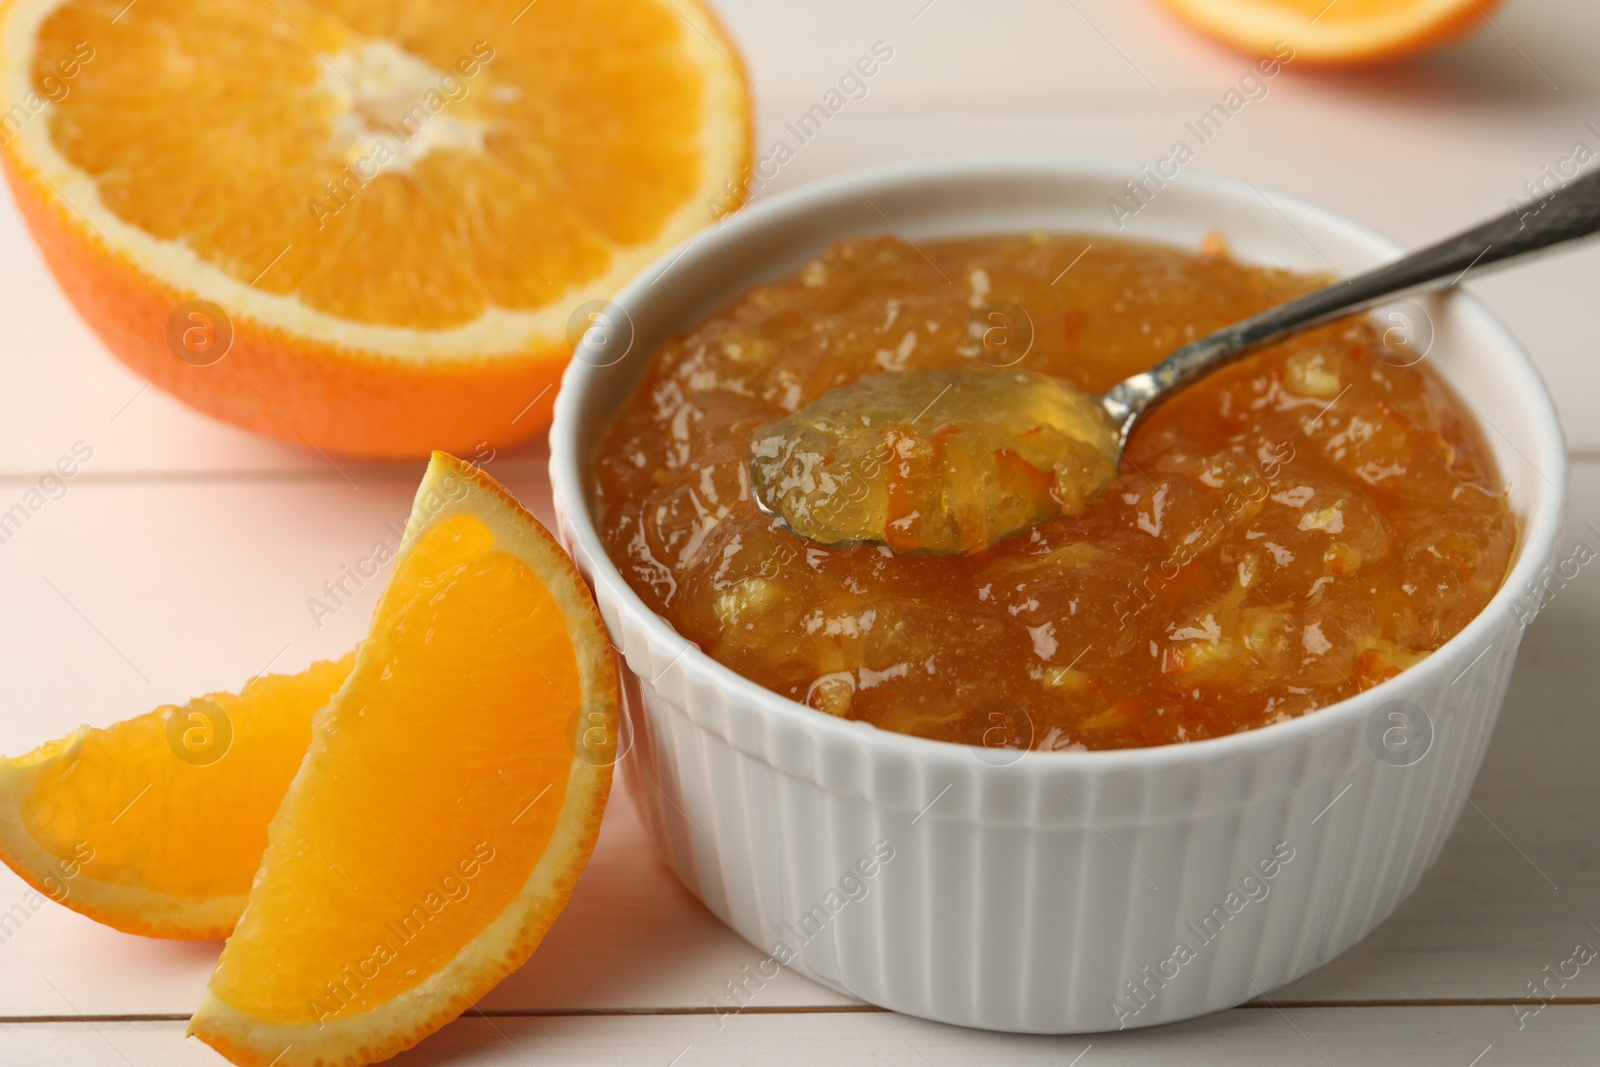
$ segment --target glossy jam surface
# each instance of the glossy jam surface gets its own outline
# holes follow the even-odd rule
[[[852,540],[884,543],[897,552],[971,553],[1048,519],[1083,514],[1092,498],[1114,478],[1119,461],[1119,431],[1096,399],[1054,376],[1026,370],[985,366],[880,373],[828,391],[793,415],[757,430],[751,439],[750,486],[757,503],[782,518],[790,531],[829,545]]]
[[[1302,714],[1359,692],[1412,665],[1461,629],[1500,587],[1518,535],[1504,485],[1472,414],[1413,348],[1363,317],[1331,324],[1268,348],[1183,390],[1139,426],[1114,481],[1077,515],[1053,519],[970,555],[899,554],[886,545],[819,544],[786,531],[752,503],[747,471],[752,435],[833,389],[881,373],[946,368],[1047,373],[1094,394],[1199,336],[1321,284],[1323,280],[1240,264],[1227,257],[1092,236],[1021,234],[907,244],[890,236],[844,240],[789,279],[756,288],[661,350],[599,444],[594,467],[598,524],[610,554],[645,602],[716,659],[768,688],[825,712],[908,733],[996,748],[1091,749],[1146,746],[1224,735]]]

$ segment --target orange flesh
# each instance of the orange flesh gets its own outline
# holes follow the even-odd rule
[[[312,715],[330,698],[351,670],[350,656],[341,661],[317,663],[295,676],[267,676],[251,682],[240,695],[216,693],[182,706],[165,708],[88,734],[72,762],[33,786],[22,803],[21,816],[30,836],[49,853],[64,860],[92,854],[88,869],[96,880],[182,897],[211,897],[247,894],[267,841],[266,828],[310,742]],[[171,717],[180,719],[178,738],[193,730],[190,757],[181,759],[168,731]],[[204,747],[231,735],[223,754],[213,762]]]
[[[1482,25],[1502,0],[1315,0],[1162,0],[1167,7],[1208,34],[1252,54],[1298,65],[1359,65],[1391,61],[1433,49]]]
[[[1347,25],[1357,27],[1405,16],[1411,8],[1423,9],[1432,0],[1337,0],[1331,4],[1328,0],[1254,0],[1254,5],[1266,9],[1277,9],[1286,14],[1303,16],[1308,25],[1333,30]],[[1499,0],[1462,0],[1456,6],[1467,14],[1481,19],[1487,11],[1498,4]],[[1451,10],[1439,11],[1440,22],[1459,13]],[[1223,10],[1225,5],[1217,5],[1217,10]]]
[[[1265,6],[1280,8],[1305,15],[1308,19],[1327,20],[1338,22],[1368,22],[1375,17],[1391,13],[1395,7],[1395,0],[1344,0],[1330,5],[1327,0],[1265,0]]]
[[[306,764],[286,797],[258,878],[271,892],[255,892],[212,978],[211,991],[229,1005],[269,1021],[291,1023],[356,1015],[417,985],[449,961],[518,895],[549,841],[561,810],[574,755],[568,722],[529,712],[529,700],[578,708],[583,696],[577,660],[564,618],[533,569],[494,545],[494,533],[476,517],[458,515],[437,524],[401,559],[350,683],[318,718]]]
[[[669,6],[620,0],[541,0],[520,14],[496,5],[391,4],[362,0],[215,0],[196,18],[192,0],[143,0],[124,16],[125,0],[66,0],[40,27],[34,62],[35,89],[53,101],[50,132],[59,152],[95,179],[102,199],[117,216],[157,237],[180,242],[242,283],[298,298],[313,309],[361,323],[438,329],[471,322],[490,309],[534,310],[607,271],[615,247],[649,240],[699,183],[698,133],[704,84],[683,53],[682,31]],[[605,40],[605,48],[572,48],[585,40]]]
[[[1079,517],[1054,520],[969,557],[899,555],[881,545],[818,546],[777,528],[749,502],[741,472],[751,432],[838,386],[881,371],[984,364],[975,302],[1009,301],[1027,310],[1034,342],[1020,365],[1097,393],[1190,340],[1321,284],[1323,280],[1108,237],[1034,234],[906,243],[887,237],[844,240],[794,278],[756,289],[663,349],[598,446],[595,468],[600,529],[613,559],[646,602],[719,661],[773,690],[828,712],[923,736],[990,746],[1117,749],[1225,735],[1318,709],[1392,676],[1461,630],[1502,584],[1517,533],[1502,478],[1472,416],[1412,349],[1389,349],[1370,319],[1336,322],[1262,351],[1191,386],[1155,412],[1136,432],[1117,480]]]

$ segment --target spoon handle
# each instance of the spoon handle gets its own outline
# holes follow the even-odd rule
[[[1305,295],[1237,323],[1183,347],[1150,370],[1130,377],[1108,391],[1101,402],[1119,425],[1124,445],[1138,417],[1182,384],[1219,365],[1232,361],[1254,346],[1339,316],[1365,310],[1406,292],[1438,285],[1454,285],[1468,272],[1589,235],[1600,229],[1600,172],[1572,182],[1524,209],[1517,209],[1381,267]]]

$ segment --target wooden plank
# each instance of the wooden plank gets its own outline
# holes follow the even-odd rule
[[[100,725],[214,689],[230,689],[263,670],[293,671],[316,659],[340,656],[363,636],[381,584],[347,577],[380,543],[394,550],[412,501],[421,464],[383,476],[361,476],[354,486],[337,475],[306,480],[93,481],[86,471],[67,483],[65,494],[47,501],[0,545],[0,599],[27,609],[0,614],[0,647],[7,648],[6,705],[0,716],[0,751],[17,752],[84,722]],[[548,521],[548,487],[542,463],[492,467]],[[0,485],[0,512],[26,496],[22,485]],[[312,611],[313,599],[336,610],[331,615]],[[324,583],[342,583],[343,593],[328,593]]]
[[[378,542],[394,547],[414,489],[414,475],[365,479],[358,490],[339,479],[75,484],[0,547],[0,601],[28,609],[0,614],[6,700],[0,719],[0,752],[19,754],[86,721],[99,726],[216,688],[233,688],[271,663],[281,672],[345,652],[364,634],[381,582],[369,579],[332,615],[313,618],[307,600],[331,601],[321,582],[335,581]],[[761,957],[700,906],[656,861],[630,802],[619,790],[591,867],[571,907],[534,962],[493,993],[488,1005],[573,1008],[703,1005]],[[0,928],[0,1017],[56,1012],[57,989],[98,1013],[183,1013],[194,1004],[214,962],[217,946],[167,943],[118,934],[55,905],[28,907],[37,900],[11,872],[0,867],[0,915],[22,903],[27,919],[18,929]],[[489,463],[542,519],[550,522],[548,486],[541,458],[531,465]],[[764,994],[772,1004],[840,1004],[848,1000],[787,973]]]
[[[1527,197],[1523,185],[1563,159],[1580,138],[1598,152],[1600,97],[1521,106],[1490,114],[1436,114],[1423,106],[1376,108],[1363,99],[1330,100],[1284,82],[1199,149],[1191,168],[1235,174],[1318,201],[1411,243],[1424,243]],[[196,413],[157,390],[147,388],[106,354],[55,290],[7,201],[0,209],[0,274],[15,281],[0,290],[0,318],[20,325],[9,368],[12,385],[0,398],[0,479],[29,482],[80,443],[94,452],[83,468],[86,479],[155,472],[303,472],[309,476],[364,481],[389,469],[255,437]],[[846,170],[960,151],[1076,151],[1151,163],[1169,154],[1176,140],[1195,141],[1185,126],[1211,102],[1207,96],[1132,114],[1115,108],[1026,110],[900,113],[871,96],[802,145],[783,125],[800,110],[775,102],[764,109],[760,152],[769,154],[781,140],[795,155],[755,192],[759,198]],[[1600,450],[1600,423],[1585,414],[1600,398],[1580,309],[1600,280],[1600,248],[1591,246],[1469,282],[1529,349],[1551,385],[1574,448]],[[1432,175],[1426,196],[1402,194],[1401,175]],[[1330,166],[1329,144],[1337,144],[1340,166]]]
[[[1405,1064],[1409,1067],[1538,1067],[1592,1062],[1600,1006],[1552,1006],[1520,1032],[1506,1009],[1488,1007],[1239,1009],[1158,1029],[1083,1036],[1018,1036],[944,1026],[904,1016],[872,1012],[745,1015],[724,1020],[711,1015],[633,1016],[466,1017],[392,1061],[399,1067],[451,1064],[455,1067],[525,1067],[529,1064],[600,1065],[607,1067],[711,1067],[757,1063],[774,1067],[808,1067],[820,1063],[866,1063],[905,1067],[1001,1062],[1022,1067],[1190,1067],[1237,1067],[1241,1062],[1293,1067]],[[221,1061],[197,1040],[184,1040],[181,1021],[140,1022],[94,1020],[0,1024],[0,1043],[8,1061],[38,1067],[214,1064]]]
[[[1155,161],[1246,71],[1248,61],[1202,41],[1151,5],[1099,0],[1015,0],[1001,17],[985,6],[926,0],[781,6],[766,0],[730,0],[720,5],[748,57],[759,92],[761,153],[783,138],[798,154],[759,192],[763,195],[845,169],[927,155],[990,150],[1061,150]],[[1600,148],[1585,122],[1600,119],[1600,91],[1586,47],[1600,29],[1600,9],[1577,0],[1525,0],[1496,15],[1499,27],[1426,64],[1351,80],[1281,74],[1199,153],[1191,166],[1240,174],[1329,204],[1409,241],[1430,239],[1502,205],[1583,139]],[[332,461],[308,449],[259,439],[198,414],[144,384],[109,357],[55,288],[10,201],[0,197],[0,321],[7,322],[8,387],[0,397],[0,477],[32,479],[81,440],[96,451],[87,473],[295,471],[333,477]],[[1600,423],[1581,417],[1597,397],[1579,312],[1600,276],[1600,253],[1590,251],[1483,283],[1483,292],[1530,347],[1553,384],[1577,447],[1600,450]],[[801,146],[784,124],[820,100],[845,68],[879,39],[890,41],[897,54],[816,138]],[[363,465],[337,460],[358,482]]]
[[[763,957],[710,914],[660,865],[625,789],[620,788],[608,810],[600,842],[569,906],[530,963],[507,979],[480,1004],[485,1011],[547,1011],[685,1009],[710,1011],[710,1003],[735,1003],[723,987]],[[0,913],[26,916],[0,928],[0,1019],[71,1014],[65,1003],[92,1015],[186,1015],[198,1002],[221,943],[166,942],[120,934],[54,904],[43,903],[10,871],[0,867]],[[849,1005],[855,1002],[786,970],[759,990],[761,1008]]]
[[[722,0],[717,5],[766,97],[801,97],[830,83],[861,49],[880,38],[896,45],[895,82],[873,89],[904,103],[943,104],[957,100],[988,102],[1026,97],[1042,99],[1156,96],[1165,91],[1222,86],[1235,79],[1240,57],[1199,36],[1155,5],[1114,0],[1009,0],[1003,7],[950,0],[821,0],[807,4],[775,5],[768,0]],[[1495,12],[1496,29],[1487,29],[1425,64],[1391,71],[1364,72],[1357,86],[1352,79],[1329,79],[1322,92],[1379,96],[1415,95],[1469,100],[1492,91],[1499,101],[1555,94],[1572,92],[1597,83],[1588,43],[1600,36],[1600,11],[1580,0],[1524,0]]]
[[[233,687],[288,645],[277,665],[283,670],[348,649],[363,631],[377,588],[372,582],[319,630],[304,606],[322,579],[363,554],[405,510],[411,484],[392,478],[353,490],[341,481],[78,486],[0,549],[0,601],[27,608],[0,615],[7,701],[0,717],[0,751],[18,753],[88,720],[99,725],[216,687]],[[1591,860],[1600,848],[1600,787],[1587,764],[1600,745],[1600,663],[1591,650],[1600,615],[1600,569],[1589,567],[1561,593],[1530,630],[1504,714],[1465,818],[1417,894],[1363,944],[1277,995],[1293,1002],[1527,997],[1525,983],[1560,965],[1579,939],[1599,946],[1600,871]],[[660,866],[626,796],[619,794],[607,817],[595,860],[568,909],[533,962],[490,995],[485,1007],[504,1010],[705,1009],[759,954],[710,917]],[[123,936],[50,904],[0,947],[0,1016],[57,1014],[57,988],[93,1014],[182,1014],[192,1007],[214,960],[215,946],[170,944]],[[837,1005],[844,999],[787,972],[762,993],[762,1006]],[[1582,521],[1600,520],[1600,462],[1583,462],[1574,477],[1572,542]],[[1600,967],[1587,967],[1561,995],[1600,997]],[[24,898],[24,886],[7,871],[0,875],[0,913]],[[544,515],[547,488],[538,476],[511,482]]]

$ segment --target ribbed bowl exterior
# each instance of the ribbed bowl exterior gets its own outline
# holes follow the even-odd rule
[[[718,916],[774,962],[740,977],[751,996],[773,965],[789,965],[833,989],[890,1009],[954,1024],[1021,1032],[1091,1032],[1169,1022],[1241,1003],[1315,969],[1364,937],[1414,889],[1457,821],[1495,725],[1527,614],[1508,588],[1461,634],[1402,676],[1332,708],[1235,737],[1163,748],[1097,753],[1053,753],[975,748],[895,735],[805,709],[737,677],[684,640],[634,596],[599,546],[587,500],[588,439],[630,380],[576,364],[564,385],[552,438],[552,474],[561,536],[591,584],[613,638],[624,656],[631,745],[621,764],[661,852],[682,881]],[[1547,394],[1515,346],[1479,308],[1468,325],[1520,362],[1504,390],[1529,394],[1498,415],[1545,481],[1522,500],[1524,538],[1511,582],[1523,584],[1550,560],[1565,486],[1561,441]],[[856,179],[882,196],[897,186],[992,178],[993,164],[977,173],[950,165]],[[640,283],[618,299],[623,309],[648,322],[660,297]],[[1312,225],[1342,226],[1286,199]],[[1521,426],[1545,412],[1548,427]],[[786,210],[804,218],[804,201]]]
[[[652,833],[679,879],[752,945],[834,989],[891,1009],[955,1024],[1026,1032],[1082,1032],[1169,1022],[1237,1004],[1309,972],[1363,938],[1409,894],[1436,857],[1460,814],[1497,717],[1521,631],[1508,617],[1481,646],[1450,646],[1427,685],[1408,687],[1401,698],[1427,711],[1433,734],[1425,755],[1409,766],[1379,759],[1368,740],[1369,719],[1345,719],[1271,749],[1194,759],[1179,767],[1047,766],[1049,755],[953,747],[945,758],[875,751],[766,717],[673,647],[661,647],[613,603],[601,611],[628,660],[626,694],[633,744],[622,765]],[[861,877],[857,863],[892,848],[872,878]],[[1287,855],[1272,879],[1261,877],[1260,861]],[[838,889],[851,870],[866,893]],[[1194,959],[1172,964],[1179,942],[1193,950]],[[1384,730],[1411,728],[1379,714]]]

